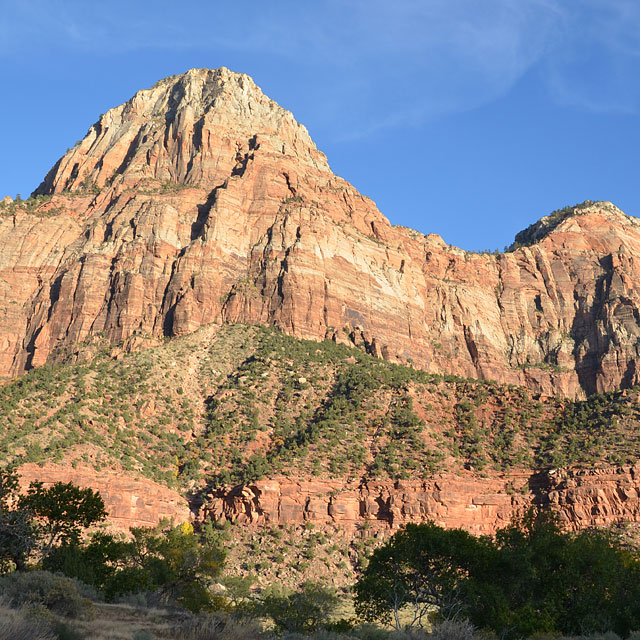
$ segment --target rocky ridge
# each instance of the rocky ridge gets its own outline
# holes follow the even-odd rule
[[[638,224],[609,203],[592,203],[569,213],[528,246],[500,255],[475,255],[447,245],[438,237],[392,226],[369,200],[331,172],[324,157],[292,115],[267,98],[248,76],[221,70],[195,70],[164,80],[102,116],[82,141],[55,164],[29,204],[5,203],[0,223],[0,372],[8,376],[62,357],[81,343],[103,335],[113,344],[143,336],[178,336],[214,321],[269,324],[298,337],[354,342],[373,354],[424,368],[524,385],[538,393],[578,397],[637,383],[640,302],[637,289],[640,237]]]

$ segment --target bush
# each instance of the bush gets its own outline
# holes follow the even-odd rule
[[[72,542],[53,549],[43,562],[44,568],[60,572],[88,583],[100,591],[108,601],[120,601],[134,599],[148,606],[178,604],[193,612],[218,610],[229,606],[227,600],[212,593],[211,586],[221,574],[226,554],[222,548],[196,534],[190,524],[185,523],[175,528],[162,522],[157,528],[131,528],[132,539],[128,541],[103,533],[95,533],[88,544]]]
[[[464,620],[445,620],[433,628],[430,638],[433,640],[474,640],[475,636],[475,627],[466,619]]]
[[[620,636],[613,632],[609,631],[604,633],[595,633],[588,635],[584,636],[577,636],[571,640],[621,640]],[[628,640],[632,640],[633,633],[629,636]]]
[[[178,604],[193,612],[218,610],[227,606],[227,601],[211,593],[211,585],[221,574],[226,554],[221,548],[201,541],[189,523],[177,527],[131,528],[133,539],[125,546],[122,562],[125,566],[112,575],[106,585],[105,592],[108,599],[114,599],[129,593],[143,592],[156,593],[158,604]]]
[[[72,628],[64,622],[59,620],[53,622],[52,629],[55,636],[58,640],[84,640],[84,635],[78,631]]]
[[[316,631],[321,625],[326,624],[330,616],[336,609],[339,601],[335,591],[321,584],[308,581],[302,585],[300,590],[287,594],[274,590],[264,595],[260,608],[260,613],[272,619],[278,629],[295,633],[310,633]]]
[[[92,608],[91,598],[96,598],[96,594],[91,588],[76,580],[44,571],[34,571],[30,572],[16,572],[0,577],[0,595],[7,599],[13,607],[40,605],[57,614],[68,617],[84,617],[90,615]]]

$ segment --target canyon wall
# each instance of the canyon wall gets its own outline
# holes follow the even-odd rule
[[[506,253],[480,256],[448,245],[438,236],[392,226],[371,201],[332,173],[326,159],[292,115],[267,97],[247,75],[202,69],[165,79],[103,115],[78,144],[56,163],[28,203],[5,201],[0,205],[0,376],[17,376],[31,368],[81,355],[95,340],[120,345],[187,334],[208,323],[268,324],[296,337],[355,343],[374,355],[431,371],[524,385],[537,394],[576,397],[638,384],[640,373],[640,223],[607,202],[588,203],[547,217],[519,236],[520,247]],[[203,507],[203,515],[252,524],[295,522],[339,523],[347,528],[370,524],[391,531],[407,522],[428,520],[489,534],[531,503],[549,503],[573,528],[640,519],[638,466],[629,468],[501,476],[443,475],[427,480],[361,484],[273,479],[215,493]],[[189,518],[189,506],[178,494],[151,482],[108,473],[24,465],[23,480],[65,480],[101,491],[113,524],[119,527],[154,524],[162,517]]]
[[[250,527],[290,524],[336,525],[349,532],[368,527],[387,535],[408,523],[430,520],[443,527],[460,527],[477,534],[492,534],[497,529],[508,525],[514,515],[521,514],[532,505],[545,505],[556,511],[569,529],[606,526],[624,522],[640,522],[640,464],[632,466],[594,470],[556,471],[533,474],[525,471],[479,477],[472,474],[441,474],[425,481],[405,480],[359,484],[316,480],[296,481],[286,478],[269,479],[231,488],[220,488],[200,507],[197,518],[233,523]],[[147,479],[132,479],[113,472],[100,472],[87,468],[70,469],[52,464],[42,466],[27,464],[20,467],[21,484],[25,489],[31,481],[38,480],[49,486],[59,480],[99,491],[105,502],[110,527],[125,532],[134,526],[154,526],[165,517],[176,524],[194,519],[187,500],[178,493]]]
[[[526,246],[498,255],[477,255],[446,245],[440,237],[392,226],[369,199],[332,173],[325,158],[291,114],[266,97],[247,75],[205,68],[164,80],[104,115],[48,173],[31,205],[5,202],[0,213],[0,375],[11,376],[82,351],[82,345],[100,337],[116,345],[138,336],[178,336],[211,322],[241,322],[273,325],[297,337],[355,342],[373,354],[426,369],[525,385],[537,393],[578,397],[637,383],[640,331],[640,227],[610,203],[593,203],[542,220],[532,233],[519,237]]]

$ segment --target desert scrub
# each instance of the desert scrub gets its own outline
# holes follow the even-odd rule
[[[0,577],[0,595],[15,608],[38,605],[47,609],[54,613],[67,617],[76,618],[90,616],[92,609],[92,600],[97,600],[97,594],[92,588],[77,580],[45,571],[31,571],[27,572],[15,572]]]
[[[0,387],[0,416],[5,427],[0,435],[0,458],[3,463],[50,460],[116,470],[126,469],[170,486],[197,492],[225,484],[236,484],[279,474],[321,477],[420,478],[441,471],[472,467],[477,470],[630,463],[636,460],[640,447],[638,390],[597,395],[578,402],[560,399],[533,400],[525,388],[447,375],[436,375],[374,358],[353,346],[294,339],[271,328],[237,325],[220,327],[211,338],[206,329],[114,361],[102,347],[90,361],[40,367]]]

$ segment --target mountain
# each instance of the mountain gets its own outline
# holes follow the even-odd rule
[[[98,489],[105,495],[112,523],[122,527],[156,522],[160,517],[215,519],[221,527],[235,523],[233,555],[237,572],[251,571],[252,561],[287,582],[327,571],[345,583],[368,549],[405,522],[428,519],[489,534],[530,504],[552,505],[572,528],[640,522],[638,363],[640,339],[640,225],[609,202],[590,202],[556,211],[523,230],[505,253],[475,254],[448,245],[439,237],[391,225],[370,200],[331,172],[326,159],[292,115],[265,96],[249,77],[223,69],[195,70],[163,80],[107,113],[59,160],[28,200],[0,202],[0,419],[0,462],[20,464],[24,481],[65,479]]]
[[[391,225],[372,202],[331,172],[326,160],[291,114],[266,97],[248,76],[224,70],[195,70],[164,80],[102,116],[79,143],[58,161],[28,201],[4,203],[0,224],[0,374],[11,377],[47,362],[58,362],[79,345],[105,335],[110,344],[183,335],[214,321],[272,325],[295,337],[356,343],[374,355],[434,372],[445,372],[526,386],[536,393],[576,397],[633,385],[638,381],[639,296],[636,287],[640,238],[638,223],[609,203],[588,203],[551,216],[520,236],[518,249],[495,255],[477,255],[447,245],[438,237]]]

